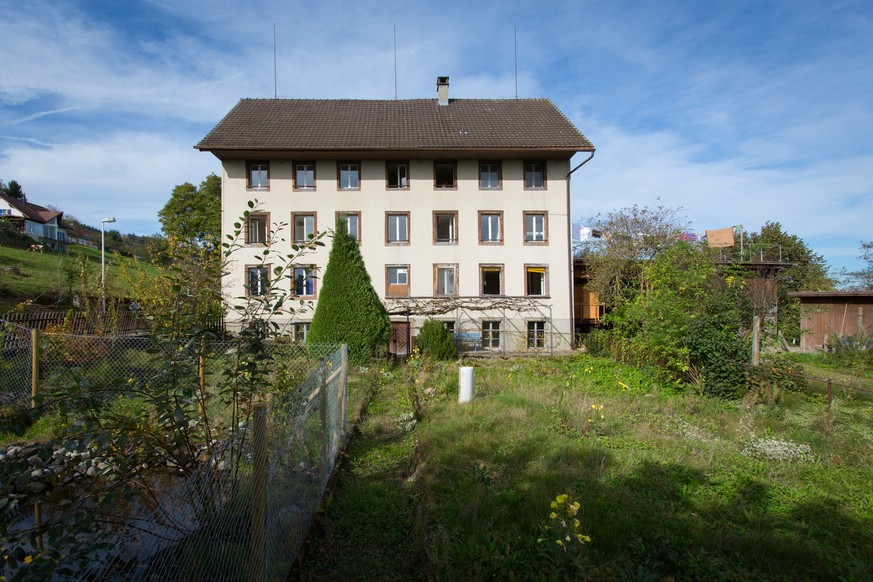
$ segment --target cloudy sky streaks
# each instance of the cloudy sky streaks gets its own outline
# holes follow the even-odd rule
[[[119,0],[32,0],[26,3],[0,1],[0,179],[17,179],[35,202],[54,205],[92,224],[113,213],[121,230],[148,234],[160,230],[156,215],[177,183],[199,181],[220,167],[216,159],[192,148],[240,98],[273,96],[273,21],[277,30],[279,96],[309,98],[394,98],[394,28],[396,24],[398,97],[435,97],[435,76],[450,75],[452,97],[514,98],[513,27],[517,27],[519,96],[551,98],[597,146],[597,157],[573,177],[573,216],[580,218],[626,206],[662,204],[684,208],[697,231],[740,224],[751,230],[772,219],[806,240],[834,266],[856,268],[859,242],[873,237],[873,6],[866,0],[736,0],[732,2],[666,0],[659,2],[552,0],[403,2],[399,0],[359,1]]]

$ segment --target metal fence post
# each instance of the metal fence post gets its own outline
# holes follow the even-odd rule
[[[319,401],[321,428],[321,443],[322,447],[321,456],[321,465],[322,479],[324,471],[328,468],[330,442],[330,430],[328,424],[328,405],[327,382],[326,360],[322,359],[320,363],[318,372],[319,376]]]
[[[254,405],[253,418],[253,466],[251,530],[251,581],[258,582],[264,580],[265,569],[266,519],[267,454],[267,407],[265,403],[261,402]]]
[[[205,374],[205,339],[201,337],[199,346],[198,363],[198,372],[200,396],[198,405],[201,418],[206,424],[205,405],[206,383]]]
[[[339,400],[341,408],[342,433],[344,438],[347,433],[347,416],[348,394],[347,383],[348,385],[348,344],[341,344],[341,362],[342,370],[340,378],[340,391]]]
[[[40,349],[40,333],[38,329],[31,329],[31,352],[32,356],[31,377],[31,408],[36,408],[37,404],[37,399],[39,391],[39,371]]]

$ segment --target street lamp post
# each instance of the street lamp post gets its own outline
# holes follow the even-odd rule
[[[116,219],[113,217],[109,217],[101,220],[101,285],[102,307],[102,312],[105,316],[106,310],[105,276],[105,224],[110,223],[115,223]]]

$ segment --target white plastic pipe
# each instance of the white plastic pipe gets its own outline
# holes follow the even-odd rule
[[[472,401],[473,397],[473,381],[474,375],[473,373],[474,367],[464,366],[459,368],[459,396],[458,403],[464,403]]]

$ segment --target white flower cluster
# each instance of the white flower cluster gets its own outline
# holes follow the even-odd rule
[[[743,455],[752,458],[762,458],[774,460],[781,460],[807,462],[814,462],[815,459],[811,449],[808,445],[795,443],[787,440],[760,437],[750,440],[741,451]]]
[[[709,443],[719,440],[716,436],[703,429],[692,424],[683,419],[676,417],[671,417],[668,421],[667,425],[669,431],[687,440],[697,441]]]

